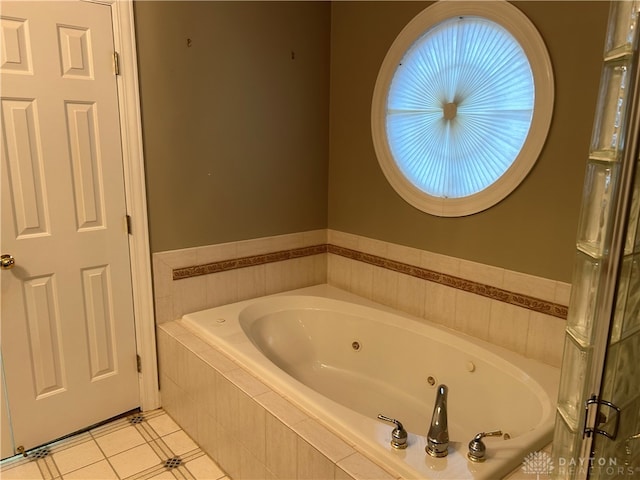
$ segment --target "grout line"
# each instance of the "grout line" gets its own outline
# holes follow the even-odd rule
[[[148,442],[149,445],[160,458],[162,463],[171,458],[175,456],[171,450],[161,438],[157,438]]]
[[[167,471],[167,470],[162,463],[156,465],[131,475],[120,480],[134,480],[150,478],[155,478],[159,474]]]
[[[201,449],[191,451],[179,457],[182,459],[182,464],[174,470],[174,476],[178,477],[178,473],[180,474],[182,479],[189,480],[197,480],[194,474],[189,470],[188,466],[188,462],[206,455]]]
[[[41,473],[43,479],[46,480],[59,477],[60,476],[54,474],[47,461],[47,457],[40,459],[36,459],[36,463]],[[58,473],[59,474],[59,470],[51,458],[51,462]]]
[[[148,443],[160,437],[155,431],[154,431],[152,427],[145,422],[138,424],[134,425],[135,428],[142,437]]]

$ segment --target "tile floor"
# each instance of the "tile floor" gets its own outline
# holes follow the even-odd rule
[[[48,480],[59,479],[100,480],[104,479],[125,480],[170,479],[207,480],[229,479],[225,474],[163,410],[158,410],[133,414],[85,432],[32,451],[27,458],[21,456],[9,458],[0,464],[0,477],[4,480]]]

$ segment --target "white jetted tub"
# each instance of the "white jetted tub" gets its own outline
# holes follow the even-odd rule
[[[327,285],[311,287],[236,303],[185,315],[182,324],[229,355],[273,389],[316,418],[372,459],[407,478],[463,480],[468,479],[499,479],[522,464],[526,455],[543,447],[552,440],[559,370],[508,351],[437,326]],[[437,389],[441,383],[448,387],[449,454],[443,458],[435,458],[424,453]],[[467,460],[468,444],[477,433],[501,430],[506,436],[485,438],[486,461],[478,463]],[[378,413],[399,420],[409,432],[407,449],[397,450],[390,446],[393,425],[377,419]]]

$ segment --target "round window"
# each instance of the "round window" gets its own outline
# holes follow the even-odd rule
[[[550,60],[542,39],[533,25],[517,8],[505,2],[440,2],[429,7],[411,21],[394,42],[382,65],[375,88],[372,109],[372,129],[374,144],[380,165],[391,185],[406,201],[425,212],[442,216],[461,216],[479,212],[497,203],[514,190],[530,171],[544,144],[550,123],[553,105],[553,80]]]

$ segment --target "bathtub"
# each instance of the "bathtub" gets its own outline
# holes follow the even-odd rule
[[[328,285],[318,285],[223,306],[185,315],[180,322],[189,330],[226,353],[261,380],[388,471],[403,478],[438,479],[498,479],[520,466],[526,455],[547,445],[552,439],[559,370],[503,349],[375,303]],[[424,452],[437,388],[441,383],[448,386],[449,455],[443,458],[433,458]],[[483,439],[487,449],[486,461],[477,464],[467,459],[468,444],[477,433],[501,430],[504,436]],[[408,432],[408,448],[399,451],[390,446],[393,425],[377,419],[378,413],[399,420]]]

